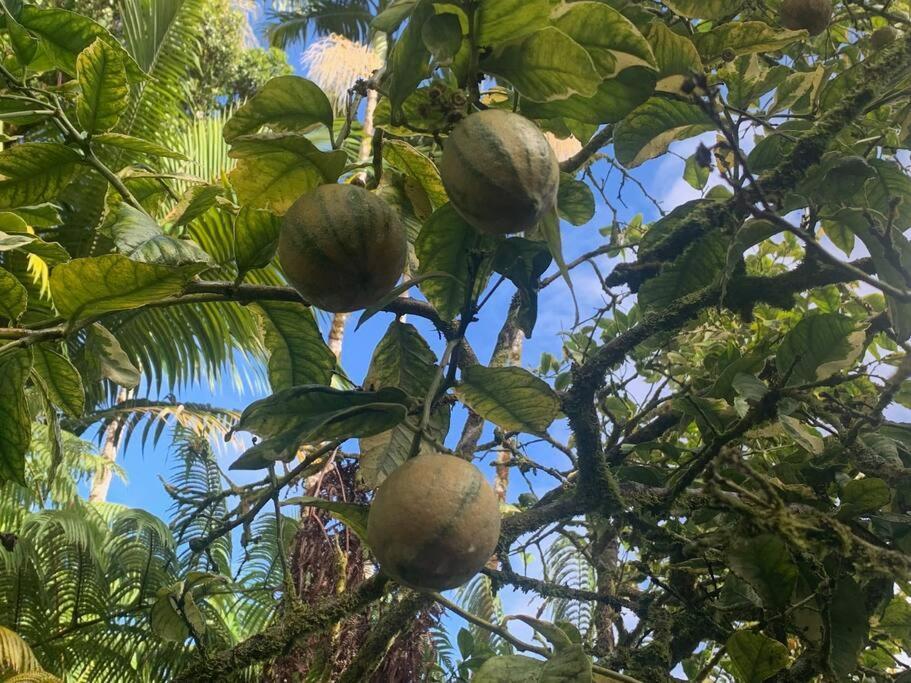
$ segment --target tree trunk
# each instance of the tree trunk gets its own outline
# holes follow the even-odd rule
[[[112,479],[113,471],[111,467],[105,465],[101,470],[96,472],[93,477],[88,498],[89,502],[104,502],[107,497]],[[107,462],[113,464],[116,460],[118,448],[117,433],[123,421],[114,417],[105,430],[101,455]],[[116,398],[116,405],[124,402],[128,397],[128,391],[123,388],[119,388]]]
[[[501,503],[506,503],[509,480],[509,468],[506,464],[512,459],[512,453],[508,448],[502,448],[497,455],[494,488]],[[524,334],[517,328],[513,330],[512,335],[506,356],[506,365],[515,366],[520,366],[524,341]]]

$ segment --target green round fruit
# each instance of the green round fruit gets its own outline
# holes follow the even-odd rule
[[[484,567],[494,553],[500,532],[500,515],[497,495],[476,467],[462,458],[441,454],[419,456],[409,460],[390,474],[377,489],[368,517],[368,543],[384,572],[400,583],[419,589],[444,590],[462,585]]]
[[[517,114],[497,109],[489,109],[468,116],[457,125],[445,143],[440,170],[443,183],[453,206],[465,220],[478,229],[490,234],[502,235],[531,229],[554,207],[559,183],[559,164],[553,151],[542,132],[532,122]]]
[[[807,30],[812,37],[824,32],[831,22],[834,10],[832,0],[784,0],[781,7],[781,22],[784,27],[791,30]]]
[[[396,215],[381,199],[359,186],[345,184],[321,186],[299,198],[285,214],[279,238],[278,255],[281,266],[289,282],[305,299],[321,309],[332,312],[348,312],[374,305],[395,285],[403,271],[406,255],[406,241],[404,228]]]
[[[900,32],[895,28],[891,26],[885,26],[879,28],[872,33],[871,38],[871,44],[875,50],[880,50],[886,47],[895,41],[900,36]]]

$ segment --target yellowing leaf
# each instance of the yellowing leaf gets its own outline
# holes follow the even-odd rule
[[[119,52],[100,39],[96,39],[90,46],[80,53],[76,63],[77,77],[81,90],[76,102],[76,115],[84,130],[90,134],[111,129],[115,126],[129,105],[129,86],[123,60]]]

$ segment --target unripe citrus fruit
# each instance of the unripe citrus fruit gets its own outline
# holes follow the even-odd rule
[[[322,309],[333,312],[347,312],[367,307],[379,301],[396,283],[403,271],[406,255],[405,231],[399,219],[381,199],[358,185],[323,185],[301,197],[290,208],[284,218],[279,240],[278,255],[282,268],[289,281],[305,299]]]
[[[500,530],[500,517],[497,495],[477,468],[466,460],[448,455],[436,454],[419,456],[409,460],[390,474],[377,489],[368,517],[368,543],[384,572],[400,583],[419,589],[445,590],[465,583],[481,569],[494,553]]]
[[[501,235],[531,229],[554,207],[559,183],[559,163],[545,136],[532,122],[517,114],[497,109],[489,109],[468,116],[457,125],[445,143],[440,170],[444,186],[454,207],[468,223],[489,234]]]
[[[891,26],[885,26],[879,28],[872,33],[871,38],[871,45],[877,50],[883,49],[895,41],[900,36],[900,32],[895,28]]]
[[[781,7],[781,22],[784,27],[791,30],[807,30],[812,37],[826,30],[832,20],[833,12],[833,5],[832,0],[784,0]]]

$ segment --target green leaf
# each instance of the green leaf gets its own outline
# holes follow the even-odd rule
[[[630,169],[664,153],[672,142],[688,138],[713,129],[714,124],[704,111],[696,105],[680,101],[660,98],[652,98],[634,111],[616,126],[614,133],[614,141],[617,159]]]
[[[795,441],[801,447],[807,451],[816,455],[820,454],[824,451],[825,445],[824,441],[813,429],[794,418],[786,415],[779,415],[779,422],[784,429]]]
[[[169,224],[175,228],[187,225],[196,219],[205,214],[215,206],[217,200],[225,195],[225,188],[219,184],[198,184],[190,187],[182,194],[179,200],[170,210],[164,219],[165,223]]]
[[[437,371],[437,359],[430,347],[414,326],[395,320],[391,324],[375,349],[363,385],[367,390],[376,390],[386,387],[397,387],[413,398],[423,399],[429,390]]]
[[[0,317],[15,321],[23,314],[26,309],[28,301],[28,294],[26,289],[16,277],[2,268],[0,268]]]
[[[18,18],[20,24],[41,39],[41,48],[56,67],[70,75],[76,75],[76,63],[80,53],[98,39],[103,40],[120,55],[131,83],[138,83],[147,77],[136,62],[109,31],[96,22],[81,14],[63,9],[44,9],[26,4],[22,8]]]
[[[475,649],[475,641],[472,632],[466,628],[460,628],[457,637],[457,643],[459,648],[459,652],[463,659],[467,659],[471,656]]]
[[[473,683],[515,683],[519,681],[526,681],[530,683],[538,681],[544,664],[542,660],[520,655],[506,655],[493,657],[485,661],[472,678]]]
[[[779,642],[761,634],[748,631],[737,631],[726,641],[726,648],[737,675],[737,680],[746,683],[762,683],[779,671],[787,666],[789,659],[788,650],[786,646]]]
[[[651,96],[655,88],[656,76],[654,70],[641,67],[633,67],[623,71],[616,77],[602,81],[593,97],[574,95],[567,99],[544,103],[539,103],[524,99],[520,103],[521,112],[530,118],[543,119],[564,118],[595,125],[614,123],[623,119]]]
[[[864,647],[869,629],[869,616],[867,612],[865,595],[852,577],[844,576],[839,579],[829,601],[829,635],[831,643],[829,651],[829,662],[835,675],[835,680],[843,681],[850,680],[850,674],[857,668],[858,658]]]
[[[499,44],[489,56],[482,60],[481,69],[509,81],[523,97],[536,102],[548,102],[565,99],[573,95],[591,97],[595,95],[602,80],[586,50],[564,33],[553,27],[547,27],[523,37]]]
[[[602,78],[610,78],[627,68],[635,66],[656,67],[655,57],[648,42],[632,22],[616,10],[603,3],[587,1],[569,3],[555,7],[552,24],[586,50]]]
[[[32,346],[33,370],[40,379],[51,401],[68,415],[74,418],[79,418],[83,416],[85,405],[85,394],[80,374],[67,357],[59,353],[45,343]]]
[[[689,157],[686,161],[683,178],[692,187],[697,190],[703,190],[709,179],[711,172],[711,167],[700,163],[698,155],[694,154]]]
[[[865,339],[865,333],[854,320],[836,313],[816,313],[803,318],[784,338],[780,344],[776,358],[776,365],[780,374],[791,372],[788,384],[792,385],[824,379],[853,365],[863,351]]]
[[[438,63],[445,64],[449,63],[458,52],[461,46],[462,38],[462,32],[461,23],[457,15],[450,13],[434,14],[424,23],[421,32],[421,36],[425,47],[433,56]]]
[[[429,74],[430,53],[425,46],[422,36],[423,23],[432,15],[433,9],[426,3],[418,3],[409,22],[394,44],[389,59],[389,73],[388,94],[394,114],[399,111],[403,102]]]
[[[344,151],[323,152],[305,137],[294,133],[252,136],[235,139],[229,156],[238,160],[236,168],[228,175],[242,204],[255,208],[269,209],[277,213],[283,213],[303,194],[323,184],[336,182],[348,161]]]
[[[69,260],[69,254],[63,246],[57,242],[47,242],[29,233],[18,233],[10,234],[0,231],[0,252],[6,251],[17,250],[36,255],[46,262],[57,263]]]
[[[712,20],[732,17],[739,12],[743,5],[743,0],[662,0],[664,4],[677,14],[690,19],[694,18]]]
[[[405,462],[410,457],[418,426],[409,417],[389,431],[360,439],[361,451],[358,474],[363,484],[368,488],[376,488],[384,481],[386,477]],[[431,413],[431,418],[423,434],[418,454],[437,454],[440,450],[435,444],[444,442],[449,429],[451,411],[447,405]]]
[[[367,521],[370,508],[366,505],[327,500],[311,496],[299,496],[282,501],[282,505],[293,505],[313,507],[327,511],[332,517],[342,522],[364,542],[367,542]]]
[[[463,370],[462,380],[455,392],[459,400],[480,416],[496,424],[505,430],[541,434],[555,420],[560,411],[560,400],[548,384],[522,368],[514,367],[502,367],[492,368],[476,365]]]
[[[301,303],[261,301],[253,307],[262,322],[265,346],[269,353],[268,368],[269,381],[274,392],[305,384],[329,384],[336,366],[336,357],[324,342],[311,308]]]
[[[36,143],[19,144],[0,153],[0,209],[12,208],[37,204],[55,199],[74,176],[81,158],[73,149],[58,143]]]
[[[754,53],[763,53],[781,50],[791,44],[806,37],[806,31],[792,31],[776,29],[761,21],[743,21],[723,24],[709,31],[695,34],[694,41],[703,59],[708,63],[720,59],[727,50],[737,56]]]
[[[551,254],[558,267],[561,274],[569,289],[572,296],[575,309],[576,320],[578,317],[578,304],[575,297],[575,293],[572,280],[563,255],[559,218],[555,208],[545,216],[537,227],[547,244]]]
[[[376,392],[344,391],[316,385],[304,385],[281,391],[253,403],[244,410],[238,423],[232,431],[248,431],[266,439],[292,432],[300,444],[313,440],[326,441],[340,438],[369,436],[389,429],[405,418],[408,396],[398,388],[386,388]]]
[[[0,355],[0,375],[3,379],[0,383],[0,482],[13,481],[25,487],[25,455],[30,443],[31,435],[31,420],[24,390],[31,366],[31,355],[28,350],[17,349]]]
[[[419,3],[420,0],[393,0],[388,6],[371,21],[371,27],[377,31],[391,33],[395,31],[398,27],[412,12]]]
[[[553,259],[546,243],[515,237],[501,242],[493,258],[493,270],[503,275],[517,287],[520,303],[517,319],[518,324],[527,338],[531,338],[537,318],[539,279],[549,267]]]
[[[270,212],[251,208],[246,206],[241,208],[234,222],[234,253],[238,271],[238,278],[242,279],[245,274],[252,270],[265,267],[270,264],[276,252],[281,225],[281,218]]]
[[[110,237],[118,250],[135,262],[155,264],[178,267],[210,264],[211,258],[195,242],[179,239],[164,233],[161,227],[147,214],[123,202],[111,213],[102,229],[103,233]]]
[[[111,129],[115,126],[129,105],[129,85],[123,60],[120,53],[101,39],[96,39],[91,45],[81,52],[77,59],[76,66],[77,78],[81,91],[76,101],[76,116],[84,130],[90,134]]]
[[[548,25],[551,8],[550,0],[481,0],[477,10],[478,42],[481,46],[492,47],[506,40],[510,40],[535,31]]]
[[[187,160],[186,156],[157,143],[125,134],[108,132],[96,135],[91,139],[94,143],[134,152],[158,157],[171,158],[181,160]]]
[[[869,477],[854,479],[846,483],[842,488],[840,496],[841,506],[838,515],[840,519],[848,519],[880,510],[891,502],[892,495],[889,485],[881,479]]]
[[[728,551],[727,558],[731,570],[750,584],[770,608],[781,610],[789,606],[798,576],[798,567],[794,562],[786,545],[779,537],[771,534],[765,534],[756,537],[739,539]]]
[[[205,618],[202,612],[197,605],[192,595],[189,591],[184,594],[183,598],[182,611],[187,623],[192,629],[195,636],[200,636],[205,633],[207,626]]]
[[[226,142],[232,143],[242,136],[258,132],[264,125],[275,131],[304,131],[317,124],[324,124],[331,132],[333,128],[333,114],[332,107],[325,93],[314,82],[298,76],[290,75],[273,78],[269,81],[231,117],[224,127],[223,136]]]
[[[855,244],[855,233],[846,225],[842,222],[837,220],[822,219],[822,223],[825,236],[829,238],[835,246],[848,256],[853,252]]]
[[[181,643],[185,641],[190,635],[189,629],[179,610],[176,597],[171,592],[159,597],[153,605],[150,614],[150,625],[153,633],[164,640]]]
[[[682,84],[694,74],[703,73],[703,66],[701,58],[696,47],[690,39],[671,30],[662,21],[654,21],[650,26],[647,36],[655,57],[659,70],[656,88],[660,91],[674,93],[682,93]]]
[[[754,402],[760,401],[768,392],[768,388],[764,382],[754,375],[739,372],[733,377],[732,386],[737,393],[747,399]]]
[[[5,21],[11,44],[17,60],[20,65],[24,67],[32,63],[37,55],[39,46],[39,41],[26,30],[14,17],[10,12],[5,4],[3,4],[3,11],[5,15]]]
[[[561,174],[557,203],[559,216],[577,227],[586,224],[595,216],[595,200],[591,188],[584,182],[578,180],[567,174]]]
[[[140,384],[140,372],[133,364],[114,335],[101,325],[96,323],[89,328],[85,343],[85,351],[86,357],[96,368],[100,376],[128,389],[134,388]]]
[[[592,675],[592,662],[581,644],[575,644],[558,652],[550,657],[542,668],[539,680],[540,683],[589,683],[593,680]]]
[[[419,285],[421,291],[434,306],[444,320],[451,320],[458,315],[465,303],[467,284],[470,278],[470,267],[473,259],[481,261],[474,294],[481,292],[489,274],[489,260],[482,255],[493,251],[494,239],[477,231],[464,220],[450,204],[446,204],[433,213],[423,227],[415,243],[415,252],[419,262],[418,275],[425,275],[439,272],[450,274],[452,278],[433,278],[422,280]]]
[[[392,139],[388,139],[383,142],[383,159],[394,168],[417,181],[425,191],[434,211],[445,204],[448,200],[439,172],[435,164],[426,156],[405,141]]]
[[[640,288],[638,301],[641,307],[659,309],[669,305],[685,294],[692,293],[712,284],[717,280],[725,264],[727,249],[724,238],[717,232],[711,232],[686,248],[683,253],[657,276],[648,280]]]
[[[17,207],[13,213],[23,219],[27,225],[35,227],[51,227],[61,224],[62,220],[59,207],[53,204],[47,203],[43,203],[35,206]],[[4,229],[10,229],[4,226]]]
[[[110,254],[97,257],[75,259],[57,266],[52,270],[50,278],[50,290],[55,306],[62,316],[72,320],[96,316],[115,311],[133,309],[178,294],[201,266],[197,265],[177,268],[163,265],[137,262],[119,254]]]

